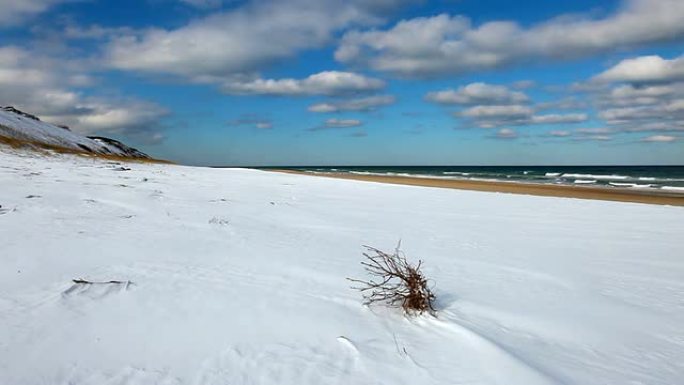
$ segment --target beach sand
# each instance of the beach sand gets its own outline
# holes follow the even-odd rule
[[[445,179],[421,177],[366,175],[339,173],[315,173],[290,170],[270,170],[273,171],[314,176],[394,184],[444,188],[491,192],[557,197],[562,197],[627,202],[665,205],[684,206],[684,194],[674,192],[611,188],[607,187],[594,187],[538,184],[490,181]]]

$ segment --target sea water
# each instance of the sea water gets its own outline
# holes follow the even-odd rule
[[[621,188],[655,190],[684,193],[684,166],[332,166],[328,167],[277,167],[281,169],[289,169],[299,171],[321,173],[343,173],[365,175],[403,176],[465,180],[481,180],[583,186],[601,186],[611,188]]]

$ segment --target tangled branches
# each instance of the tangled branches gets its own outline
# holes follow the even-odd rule
[[[367,261],[360,262],[371,277],[368,281],[346,278],[350,281],[362,285],[353,288],[363,292],[364,304],[382,303],[392,306],[401,306],[406,314],[420,314],[426,311],[434,312],[433,302],[436,298],[428,286],[428,281],[421,272],[422,260],[415,266],[410,264],[398,247],[393,254],[389,254],[372,247],[364,246],[368,251],[363,254]]]

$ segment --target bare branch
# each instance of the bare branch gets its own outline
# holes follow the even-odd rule
[[[433,304],[435,297],[428,285],[428,281],[420,271],[423,261],[419,260],[416,266],[410,264],[400,249],[401,241],[392,255],[370,246],[364,246],[367,251],[362,255],[367,259],[361,263],[371,279],[365,280],[346,278],[351,282],[363,285],[361,287],[351,287],[363,293],[364,304],[384,303],[390,306],[401,306],[406,314],[419,314],[427,311],[431,313],[435,311]]]

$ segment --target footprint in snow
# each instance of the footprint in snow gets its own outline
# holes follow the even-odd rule
[[[229,224],[229,220],[225,218],[218,217],[214,217],[210,219],[208,223],[211,224],[224,226]]]

